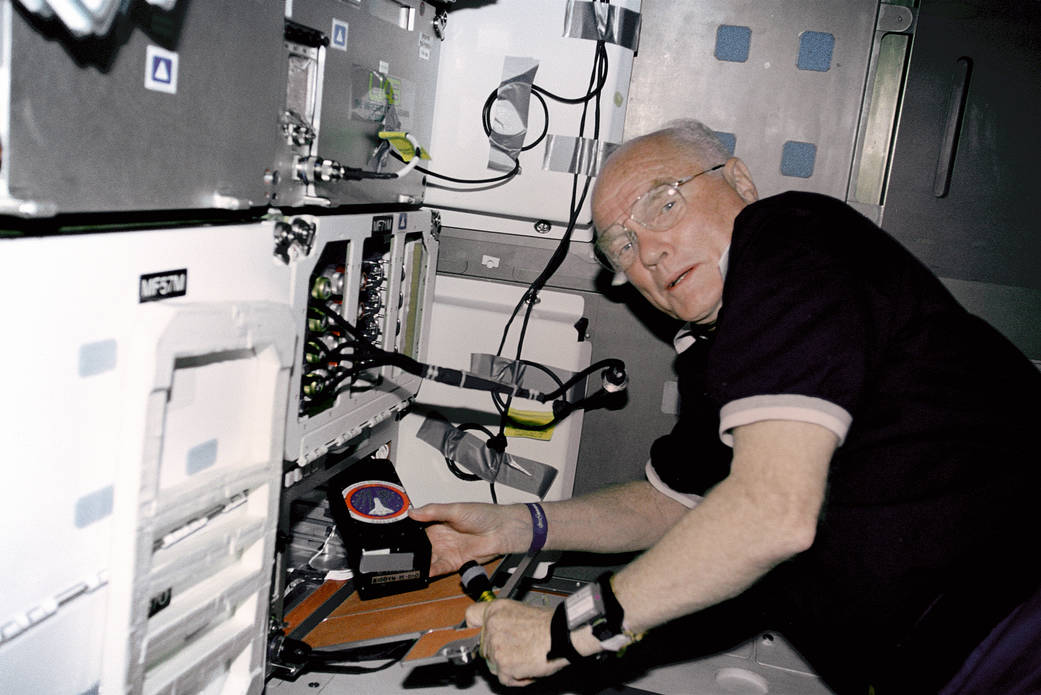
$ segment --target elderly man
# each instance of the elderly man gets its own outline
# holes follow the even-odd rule
[[[766,615],[771,627],[785,634],[836,692],[973,692],[987,692],[997,664],[1022,680],[1038,660],[1036,643],[1022,634],[1040,612],[1035,594],[1041,573],[1030,511],[1041,469],[1032,431],[1041,421],[1041,373],[991,327],[962,310],[934,276],[882,231],[838,200],[795,192],[760,201],[749,172],[700,122],[686,121],[626,143],[611,156],[597,181],[593,202],[599,252],[660,311],[688,323],[676,340],[683,410],[677,427],[653,446],[645,480],[546,505],[431,504],[412,513],[428,526],[433,547],[432,574],[454,571],[464,562],[545,544],[546,548],[606,552],[645,550],[629,566],[599,581],[598,589],[552,612],[506,600],[472,606],[469,623],[483,626],[482,653],[503,684],[523,685],[591,654],[623,647],[657,625],[722,604]],[[1035,650],[1025,661],[1020,642]]]

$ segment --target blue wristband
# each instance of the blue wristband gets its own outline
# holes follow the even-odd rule
[[[543,548],[547,539],[548,531],[548,522],[544,511],[540,504],[536,503],[526,503],[532,520],[532,539],[528,551],[528,555],[533,555]]]

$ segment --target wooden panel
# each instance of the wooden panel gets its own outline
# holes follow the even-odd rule
[[[330,615],[303,639],[313,647],[323,647],[420,633],[435,629],[455,627],[464,623],[466,610],[473,602],[467,595],[427,602],[380,609],[372,611],[350,612],[340,615]]]
[[[461,639],[479,636],[481,628],[475,627],[456,630],[444,630],[428,633],[419,638],[411,650],[404,659],[405,663],[416,660],[432,658],[446,645]]]
[[[305,636],[304,640],[313,647],[323,647],[420,633],[435,629],[456,627],[464,622],[466,608],[474,602],[463,593],[458,574],[451,574],[432,581],[425,589],[362,601],[356,592],[332,610],[324,620]],[[323,604],[343,582],[327,582],[289,614],[287,620],[292,625],[299,624],[305,617]],[[501,559],[485,565],[487,573],[492,576]],[[338,584],[330,590],[325,587],[330,584]]]
[[[288,635],[313,613],[317,610],[339,590],[347,582],[343,581],[326,581],[317,589],[289,612],[285,618],[286,627],[283,632]]]

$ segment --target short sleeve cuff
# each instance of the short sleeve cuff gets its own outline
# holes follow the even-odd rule
[[[652,460],[648,460],[645,469],[645,474],[648,481],[654,488],[667,497],[676,501],[688,508],[693,508],[699,504],[703,498],[699,495],[679,492],[673,489],[663,482],[656,472],[652,464]]]
[[[720,439],[729,446],[733,446],[732,430],[737,427],[765,420],[788,420],[806,422],[820,425],[833,432],[839,438],[839,447],[844,441],[852,421],[850,413],[843,408],[827,400],[810,396],[790,394],[773,394],[752,396],[731,401],[724,405],[720,412]]]

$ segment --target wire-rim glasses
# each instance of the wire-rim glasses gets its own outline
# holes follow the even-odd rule
[[[638,235],[626,225],[633,220],[642,227],[652,231],[666,231],[678,223],[685,213],[686,202],[679,187],[702,175],[721,169],[726,164],[719,164],[710,168],[672,182],[657,185],[634,200],[627,214],[598,234],[596,244],[601,262],[605,262],[609,270],[622,273],[633,264],[638,256]]]

